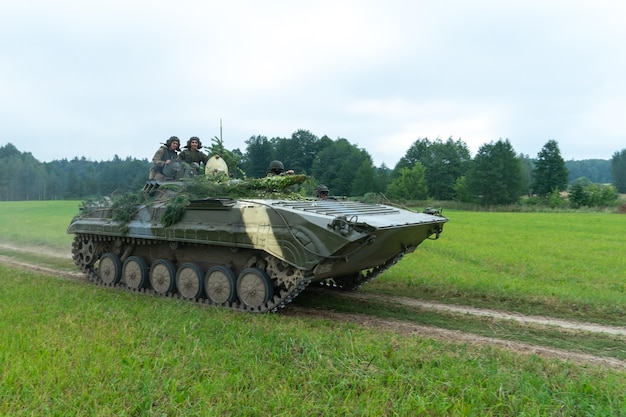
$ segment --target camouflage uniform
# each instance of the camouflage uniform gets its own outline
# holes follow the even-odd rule
[[[170,138],[165,145],[160,146],[152,158],[153,166],[150,171],[150,179],[153,180],[162,181],[166,179],[173,179],[167,177],[164,174],[163,170],[165,166],[165,161],[169,160],[173,162],[170,163],[178,162],[178,155],[176,150],[171,150],[169,146],[174,138]],[[176,138],[175,140],[180,144],[180,141]]]
[[[181,161],[190,165],[197,172],[195,174],[202,173],[206,164],[208,160],[208,156],[202,152],[197,150],[185,149],[180,153],[179,157]]]
[[[193,136],[188,140],[184,150],[180,153],[179,157],[181,162],[184,163],[186,169],[191,176],[195,175],[204,174],[204,170],[209,159],[209,156],[200,151],[202,144],[200,140],[197,136]]]

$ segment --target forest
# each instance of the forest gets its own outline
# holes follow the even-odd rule
[[[626,150],[616,151],[611,160],[563,161],[557,141],[549,140],[535,157],[516,153],[508,139],[484,144],[472,159],[467,144],[460,140],[419,138],[413,143],[395,167],[374,166],[372,157],[367,151],[342,138],[317,137],[307,130],[298,130],[287,138],[268,138],[264,136],[254,136],[245,141],[245,150],[228,150],[217,136],[201,150],[208,154],[220,154],[225,159],[234,178],[256,178],[265,176],[270,160],[281,160],[286,168],[311,177],[300,192],[311,196],[316,183],[327,185],[334,196],[357,197],[375,193],[397,201],[424,200],[453,200],[486,206],[517,203],[523,197],[535,198],[546,202],[558,192],[576,190],[581,196],[576,205],[597,205],[600,197],[602,205],[608,205],[626,191]],[[20,150],[10,143],[0,147],[0,201],[81,199],[139,190],[148,178],[151,160],[116,156],[111,161],[92,161],[84,156],[46,162],[37,161],[28,150]]]

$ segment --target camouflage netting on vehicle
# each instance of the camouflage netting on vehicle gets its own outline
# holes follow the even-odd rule
[[[112,209],[112,219],[121,224],[126,224],[134,217],[140,205],[150,205],[156,201],[168,204],[160,220],[167,227],[177,223],[182,217],[190,201],[208,198],[219,198],[242,199],[249,198],[302,200],[306,198],[293,190],[309,178],[305,175],[286,175],[284,176],[270,176],[262,178],[253,178],[238,180],[216,177],[209,180],[202,177],[196,177],[175,182],[164,182],[159,184],[158,193],[148,193],[144,191],[131,192],[98,201],[86,201],[82,203],[80,208],[82,213],[106,209]]]
[[[283,176],[270,176],[262,178],[251,178],[239,180],[208,181],[202,178],[194,178],[180,182],[164,183],[160,186],[160,190],[171,190],[183,194],[188,195],[190,199],[199,199],[208,197],[231,198],[270,198],[268,199],[280,198],[299,199],[304,198],[299,194],[295,193],[291,188],[302,183],[309,178],[305,175],[287,175]]]
[[[270,176],[262,178],[253,178],[241,180],[209,181],[199,178],[193,179],[179,183],[164,183],[159,190],[171,191],[173,196],[169,202],[163,215],[160,220],[166,227],[176,223],[181,219],[190,201],[209,197],[239,199],[246,198],[279,199],[302,200],[303,196],[293,191],[294,187],[304,182],[308,177],[304,175],[288,175],[284,176]]]

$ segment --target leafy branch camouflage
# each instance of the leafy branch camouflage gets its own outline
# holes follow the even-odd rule
[[[209,197],[220,198],[251,198],[276,199],[305,200],[304,196],[292,190],[307,180],[309,176],[301,175],[272,176],[261,178],[252,178],[240,180],[229,180],[223,173],[219,173],[209,179],[202,177],[196,177],[176,182],[165,182],[160,185],[157,192],[171,194],[172,198],[167,201],[166,207],[160,219],[164,226],[168,227],[178,222],[183,216],[190,201],[202,199]],[[97,210],[111,210],[114,221],[124,225],[132,220],[141,204],[152,205],[153,198],[145,192],[131,192],[97,201],[89,200],[82,203],[79,210],[84,214],[90,214]]]

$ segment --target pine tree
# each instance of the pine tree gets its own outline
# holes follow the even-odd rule
[[[568,173],[565,162],[561,156],[558,144],[555,140],[549,140],[538,154],[533,171],[533,193],[544,197],[550,195],[553,190],[563,191],[567,188],[568,178]]]
[[[467,189],[469,194],[473,196],[474,200],[483,205],[511,204],[516,202],[523,193],[523,183],[521,163],[509,141],[500,139],[498,142],[486,144],[481,147],[474,159],[469,173],[467,177]]]
[[[619,152],[615,152],[611,160],[611,167],[612,183],[619,193],[626,193],[626,149],[623,149]]]

